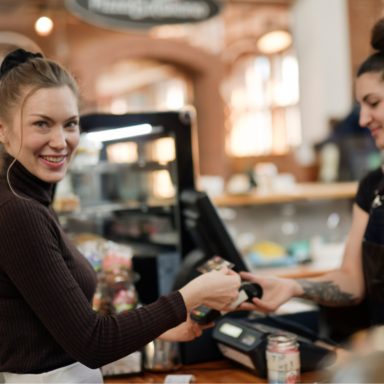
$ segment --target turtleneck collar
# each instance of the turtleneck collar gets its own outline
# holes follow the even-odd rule
[[[51,203],[52,197],[52,190],[53,184],[45,182],[30,173],[17,159],[16,161],[12,166],[9,173],[9,179],[12,187],[17,193],[17,190],[25,194],[47,206]],[[4,159],[4,164],[3,169],[0,175],[0,179],[7,180],[7,171],[14,158],[6,153]]]

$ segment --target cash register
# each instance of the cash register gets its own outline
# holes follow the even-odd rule
[[[310,371],[315,369],[320,362],[324,366],[334,363],[336,355],[332,348],[332,340],[330,348],[317,345],[316,341],[321,337],[311,325],[317,322],[312,320],[319,315],[314,312],[303,315],[304,322],[309,319],[309,324],[297,324],[291,321],[293,316],[275,318],[272,316],[261,319],[248,319],[249,311],[238,311],[229,313],[217,320],[214,328],[206,329],[201,337],[189,342],[181,343],[181,355],[184,363],[188,364],[219,359],[224,356],[240,364],[260,377],[266,377],[266,369],[265,350],[267,337],[270,333],[289,331],[297,334],[300,345],[302,371]],[[233,269],[237,272],[250,270],[231,238],[225,224],[219,215],[216,208],[205,193],[190,189],[182,191],[180,195],[180,203],[185,226],[189,231],[196,245],[196,249],[186,256],[175,281],[174,290],[179,289],[200,274],[197,269],[201,264],[218,255],[234,265]]]

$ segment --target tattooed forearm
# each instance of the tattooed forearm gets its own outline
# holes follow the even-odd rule
[[[341,291],[339,286],[332,281],[320,282],[314,282],[303,279],[300,279],[296,281],[300,284],[304,291],[304,293],[301,297],[310,299],[318,302],[325,305],[330,306],[346,306],[350,305],[357,304],[359,298],[353,297],[353,294]]]

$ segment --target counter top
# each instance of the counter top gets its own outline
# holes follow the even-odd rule
[[[173,373],[177,375],[190,374],[194,375],[196,379],[196,383],[267,383],[267,380],[259,378],[253,374],[228,360],[223,360],[184,366],[182,369]],[[110,378],[103,379],[106,384],[111,383],[163,383],[166,376],[171,373],[164,373],[144,372],[144,375]],[[326,370],[302,373],[301,382],[306,383],[322,382],[327,381],[332,377],[332,369],[324,369]],[[349,352],[341,349],[337,349],[337,361],[331,368],[339,365],[348,360]]]
[[[297,183],[292,189],[287,192],[282,193],[274,192],[263,193],[255,187],[255,192],[250,194],[236,195],[230,195],[216,196],[211,199],[218,205],[216,206],[231,206],[254,205],[261,204],[280,203],[304,200],[331,199],[350,198],[354,198],[357,192],[358,186],[358,182],[322,183],[316,182],[314,183]]]

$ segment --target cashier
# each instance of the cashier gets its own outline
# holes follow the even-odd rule
[[[370,309],[370,320],[372,325],[384,323],[384,166],[367,175],[360,183],[353,209],[353,221],[347,240],[343,262],[340,269],[316,278],[294,280],[274,277],[261,277],[246,273],[241,274],[242,278],[258,283],[263,287],[264,295],[262,300],[255,299],[253,304],[242,304],[243,309],[255,309],[265,312],[270,312],[275,310],[282,304],[293,297],[301,297],[311,299],[325,306],[349,306],[359,304],[366,296]],[[357,100],[361,107],[359,124],[363,127],[368,127],[379,149],[384,149],[384,18],[373,27],[371,43],[376,52],[363,62],[358,71],[355,88]]]
[[[152,304],[142,308],[114,316],[101,317],[92,310],[91,304],[97,282],[93,268],[71,242],[61,228],[51,205],[52,184],[62,180],[79,141],[78,89],[74,80],[58,63],[22,50],[18,50],[5,57],[0,69],[0,144],[2,169],[0,177],[0,372],[4,372],[5,382],[74,382],[103,383],[99,367],[124,357],[141,348],[154,339],[186,341],[200,335],[202,328],[188,319],[187,314],[194,308],[203,304],[224,311],[238,295],[240,276],[225,268],[218,272],[202,275],[178,291],[162,297]]]

